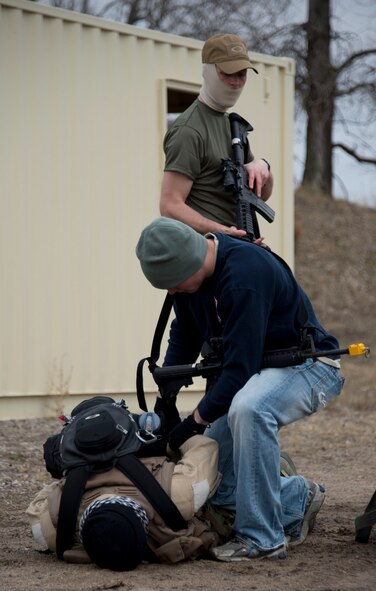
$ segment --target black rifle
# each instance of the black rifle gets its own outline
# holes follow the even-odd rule
[[[273,222],[276,213],[260,198],[248,187],[248,176],[244,166],[244,148],[248,132],[252,131],[252,126],[244,119],[236,113],[229,114],[234,160],[229,159],[222,159],[223,165],[224,185],[226,190],[232,190],[236,200],[236,204],[237,228],[245,230],[247,234],[245,238],[252,242],[256,238],[260,237],[259,227],[256,215],[256,212],[263,216],[269,223]]]
[[[222,338],[215,337],[210,340],[210,344],[205,343],[202,352],[202,359],[196,364],[179,365],[162,367],[155,365],[153,368],[149,368],[163,398],[169,398],[177,393],[182,386],[187,387],[193,383],[192,377],[203,376],[207,381],[206,390],[212,385],[221,372],[223,359],[222,348]]]
[[[207,379],[207,389],[219,376],[222,369],[222,338],[211,339],[207,352],[202,351],[202,359],[196,364],[181,365],[161,367],[155,366],[152,372],[154,380],[158,386],[162,397],[168,398],[182,387],[191,385],[193,377],[201,376]],[[347,354],[351,356],[363,354],[368,357],[371,350],[362,343],[354,344],[344,349],[335,349],[323,351],[316,351],[313,342],[312,335],[307,335],[300,347],[265,352],[263,358],[262,369],[270,367],[285,367],[299,365],[309,358],[314,358]]]

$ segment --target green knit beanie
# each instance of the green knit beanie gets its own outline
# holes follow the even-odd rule
[[[136,254],[140,261],[144,275],[155,288],[166,289],[174,288],[197,272],[204,263],[208,248],[207,239],[185,224],[179,221],[164,217],[160,217],[147,226],[142,232],[136,248]]]

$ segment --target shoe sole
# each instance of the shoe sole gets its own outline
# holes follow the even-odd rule
[[[212,550],[211,553],[212,557],[219,561],[224,562],[236,562],[253,560],[258,559],[265,559],[278,560],[287,558],[287,548],[282,549],[278,548],[273,552],[266,554],[257,555],[253,556],[231,557],[218,557]]]
[[[324,502],[325,498],[325,491],[322,491],[318,485],[315,494],[308,510],[304,517],[300,537],[296,540],[289,542],[289,546],[297,546],[303,543],[307,537],[308,533],[309,533],[313,530],[315,523],[316,517]]]

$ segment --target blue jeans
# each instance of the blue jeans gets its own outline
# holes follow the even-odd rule
[[[301,365],[282,368],[268,368],[253,376],[236,395],[231,404],[228,414],[215,421],[205,434],[219,442],[219,470],[222,475],[222,481],[211,502],[237,511],[233,529],[247,539],[259,549],[273,549],[284,543],[285,534],[303,519],[308,487],[306,479],[300,476],[286,478],[280,477],[280,454],[278,434],[280,428],[319,410],[330,400],[340,394],[344,380],[341,376],[339,370],[321,362],[308,359]]]

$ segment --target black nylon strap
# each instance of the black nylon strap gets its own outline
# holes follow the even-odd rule
[[[162,307],[155,331],[152,343],[151,352],[151,357],[155,362],[158,360],[160,353],[160,348],[162,339],[173,304],[173,295],[167,293]]]
[[[138,402],[139,406],[143,411],[147,412],[148,410],[146,402],[144,389],[143,386],[143,367],[146,360],[149,364],[149,369],[152,367],[153,361],[151,357],[147,357],[140,360],[137,366],[136,375],[136,389]]]
[[[173,296],[167,293],[159,317],[154,334],[150,356],[140,360],[137,366],[136,375],[136,390],[139,407],[146,412],[148,411],[143,384],[143,367],[146,361],[148,362],[150,371],[153,370],[159,358],[161,342],[171,311],[173,304]]]
[[[174,531],[187,528],[187,523],[176,506],[152,474],[136,456],[130,454],[120,458],[117,462],[116,467],[125,474],[149,501],[168,526]],[[74,546],[77,519],[81,500],[90,473],[83,467],[79,467],[69,470],[63,489],[60,502],[56,536],[56,551],[58,559],[63,560],[64,552]]]
[[[56,537],[56,550],[58,558],[62,561],[64,551],[71,548],[74,544],[76,525],[81,498],[84,492],[86,483],[90,473],[83,467],[78,467],[69,471],[63,489],[61,497],[58,518]]]
[[[187,528],[187,523],[183,518],[179,510],[152,474],[147,468],[137,457],[131,454],[120,457],[115,466],[123,472],[149,501],[168,526],[174,531],[176,531]]]

